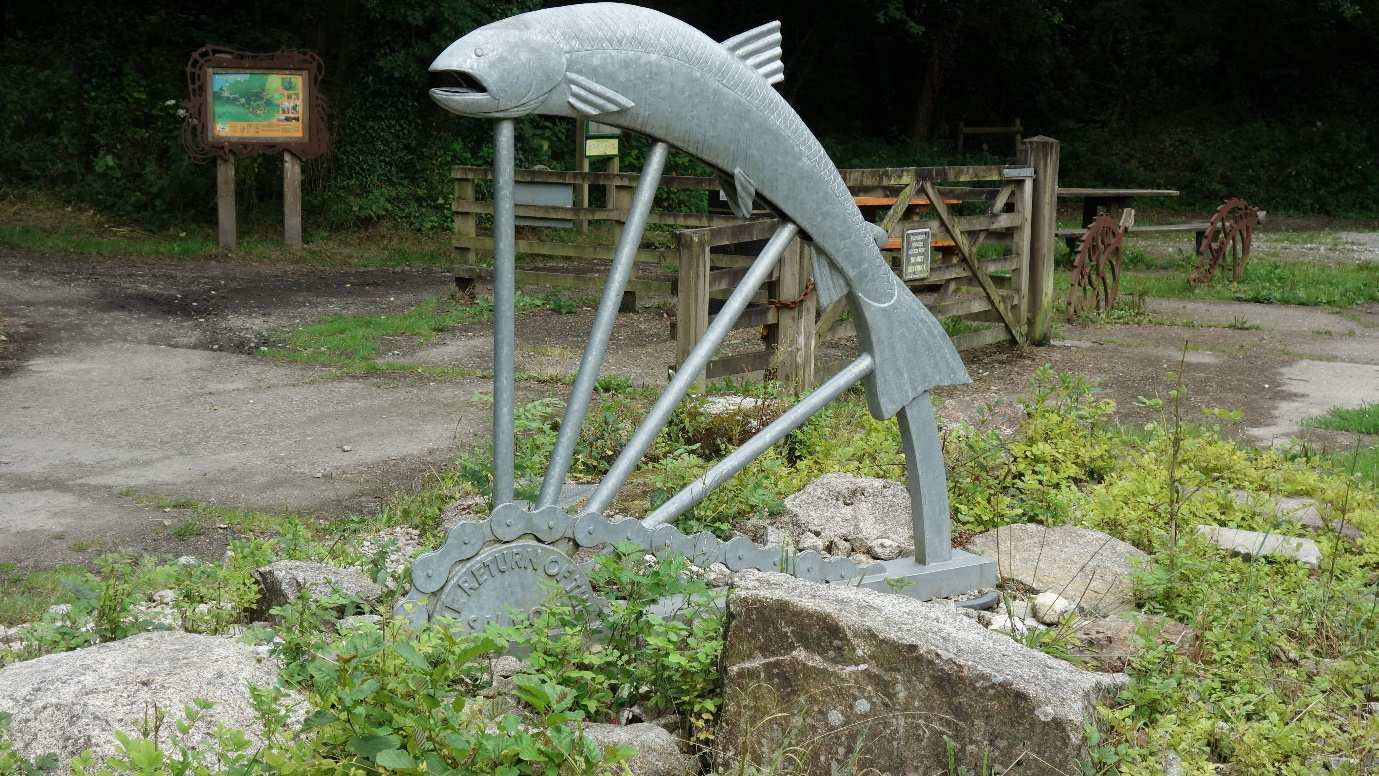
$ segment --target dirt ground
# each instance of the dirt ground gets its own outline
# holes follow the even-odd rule
[[[219,553],[223,536],[177,538],[158,499],[189,499],[232,507],[299,511],[328,518],[371,509],[396,488],[409,486],[489,432],[489,384],[485,379],[430,380],[390,376],[335,378],[321,368],[274,362],[254,355],[272,332],[338,312],[396,312],[453,289],[449,275],[434,270],[325,270],[236,264],[135,262],[0,251],[0,319],[4,319],[8,346],[0,354],[0,560],[28,569],[89,560],[107,549],[126,548],[172,555]],[[1166,395],[1185,348],[1190,413],[1207,406],[1244,410],[1244,434],[1258,444],[1271,444],[1295,434],[1299,420],[1334,406],[1379,401],[1379,304],[1343,312],[1239,303],[1150,300],[1150,312],[1158,321],[1196,321],[1196,325],[1061,325],[1054,345],[1020,352],[997,346],[966,355],[973,384],[945,390],[948,417],[976,417],[982,404],[1013,402],[1033,371],[1044,363],[1097,378],[1125,421],[1144,421],[1153,415],[1136,398]],[[662,385],[674,354],[666,313],[650,308],[620,317],[605,370],[645,385]],[[519,322],[518,370],[537,374],[570,374],[577,364],[593,314],[586,309],[564,316],[545,310],[524,315]],[[486,325],[472,325],[446,332],[423,346],[406,340],[389,344],[396,360],[487,369],[492,345]],[[565,386],[532,379],[519,387],[519,400],[566,395]],[[851,359],[850,343],[840,341],[822,354],[823,370]],[[728,350],[755,348],[753,331],[738,332]]]

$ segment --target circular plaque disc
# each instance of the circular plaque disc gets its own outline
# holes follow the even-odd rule
[[[519,541],[492,546],[469,560],[455,566],[446,585],[440,595],[434,615],[453,617],[470,630],[479,630],[492,621],[505,626],[511,623],[513,614],[527,614],[555,599],[567,601],[576,608],[592,608],[598,605],[588,579],[577,563],[553,547],[535,542]]]

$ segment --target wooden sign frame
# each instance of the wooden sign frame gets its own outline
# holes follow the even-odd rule
[[[286,49],[271,53],[255,53],[214,46],[207,46],[193,53],[187,66],[189,98],[185,106],[188,114],[183,133],[184,145],[193,158],[199,161],[215,157],[226,159],[254,154],[288,152],[302,160],[316,158],[328,149],[329,138],[325,118],[326,104],[319,87],[325,69],[321,58],[313,52]],[[301,76],[303,88],[301,118],[303,125],[303,136],[216,137],[214,124],[212,79],[217,72],[254,73],[281,73]]]

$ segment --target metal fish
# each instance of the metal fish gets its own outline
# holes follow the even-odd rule
[[[479,28],[449,46],[430,67],[450,84],[431,90],[432,98],[448,111],[467,116],[501,118],[535,114],[585,118],[641,132],[674,145],[722,170],[726,193],[739,215],[747,215],[758,198],[798,225],[814,244],[814,276],[823,305],[849,293],[861,348],[874,357],[875,370],[865,383],[872,414],[888,418],[933,386],[969,382],[967,371],[940,324],[900,282],[880,253],[881,230],[865,220],[826,151],[773,85],[783,80],[780,27],[776,21],[718,43],[687,24],[653,10],[615,3],[595,3],[536,10]]]

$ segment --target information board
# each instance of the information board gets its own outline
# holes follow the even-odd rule
[[[905,230],[902,241],[902,279],[906,281],[925,278],[929,276],[931,269],[931,255],[932,231],[928,228],[915,228]]]
[[[309,80],[305,71],[233,70],[210,68],[208,74],[211,89],[207,90],[210,140],[272,142],[286,140],[305,140],[308,136],[308,113],[304,110],[308,98]]]

